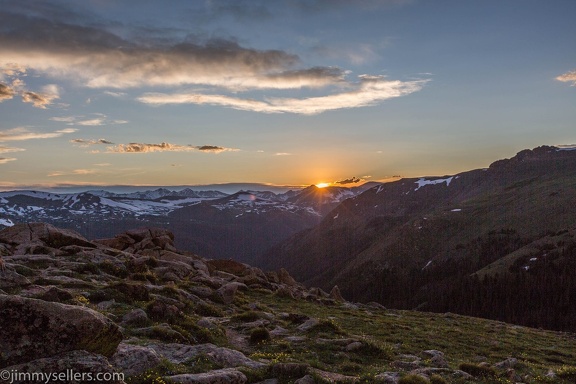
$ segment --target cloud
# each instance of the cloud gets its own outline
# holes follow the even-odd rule
[[[93,119],[80,121],[75,122],[76,125],[87,126],[99,126],[104,125],[105,120],[101,118],[97,118]]]
[[[56,171],[48,174],[47,176],[50,177],[71,176],[69,175],[91,175],[96,173],[96,171],[95,170],[87,169],[77,169],[70,172],[68,172]]]
[[[133,143],[125,144],[121,144],[107,148],[107,153],[139,153],[162,152],[176,152],[199,151],[204,152],[219,153],[227,151],[238,151],[238,149],[209,145],[198,146],[186,145],[185,146],[181,145],[172,144],[165,142],[158,144]]]
[[[51,104],[55,100],[59,98],[59,91],[57,86],[52,84],[47,86],[43,87],[43,91],[38,93],[30,91],[23,91],[21,94],[23,102],[32,103],[36,108],[46,109],[46,106]]]
[[[348,80],[349,71],[329,66],[298,67],[303,64],[297,55],[277,49],[262,50],[246,47],[231,39],[202,39],[190,37],[178,41],[166,39],[129,40],[96,25],[102,24],[79,25],[81,18],[72,12],[70,19],[60,18],[48,19],[41,15],[57,15],[54,9],[26,13],[23,7],[13,6],[0,13],[3,28],[0,32],[0,66],[6,67],[10,63],[18,63],[19,69],[32,71],[60,79],[69,79],[91,88],[121,89],[131,87],[182,87],[199,86],[202,90],[168,93],[145,92],[139,99],[143,103],[154,105],[173,104],[208,104],[255,112],[313,114],[344,108],[355,108],[374,105],[391,98],[406,95],[421,90],[426,80],[411,81],[387,80],[380,76],[363,76]],[[277,90],[296,92],[304,90],[318,90],[324,94],[316,97],[304,97],[295,94],[267,99],[261,94],[254,99],[254,91]],[[37,107],[45,108],[58,94],[25,91],[22,96]],[[367,45],[350,59],[359,64],[373,56],[372,47]],[[311,2],[314,9],[327,9],[335,3],[342,6],[350,3],[345,1],[316,1]],[[217,2],[222,10],[240,15],[242,10],[233,2]],[[402,0],[370,0],[366,6],[376,6],[404,3]],[[104,123],[97,118],[77,122],[86,125],[99,125]],[[238,92],[252,92],[250,98]],[[252,11],[265,9],[253,6]],[[115,91],[114,96],[123,94]]]
[[[202,104],[226,106],[234,109],[267,113],[292,113],[312,115],[332,110],[370,106],[385,100],[406,95],[421,90],[427,80],[420,80],[404,82],[396,80],[388,80],[383,76],[376,76],[362,75],[354,90],[330,95],[300,99],[294,98],[272,98],[262,101],[219,95],[212,95],[193,93],[167,94],[157,93],[148,93],[137,99],[144,103],[156,105],[171,104]]]
[[[54,101],[59,98],[59,91],[57,86],[52,84],[44,86],[41,92],[36,92],[25,90],[25,85],[24,81],[16,76],[25,72],[9,64],[5,64],[6,68],[1,68],[1,74],[0,79],[8,77],[12,80],[10,85],[0,83],[0,102],[13,98],[18,93],[22,98],[23,102],[31,103],[36,107],[44,109]]]
[[[298,56],[279,50],[259,50],[243,47],[233,40],[213,39],[203,42],[185,41],[168,45],[151,46],[134,43],[102,29],[69,24],[57,21],[12,14],[5,17],[3,30],[0,34],[0,60],[6,63],[18,63],[28,69],[32,69],[59,78],[73,78],[92,88],[119,88],[146,86],[174,86],[195,84],[212,85],[233,89],[272,88],[298,88],[303,80],[305,86],[316,86],[318,79],[313,76],[307,80],[304,75],[294,81],[289,72],[284,80],[281,74],[299,61]]]
[[[101,113],[96,113],[92,114],[97,116],[96,117],[87,119],[85,116],[71,116],[53,117],[49,120],[60,122],[64,122],[68,125],[93,126],[101,126],[109,124],[125,124],[129,122],[126,120],[118,120],[108,119],[106,115]]]
[[[364,0],[360,2],[352,2],[349,0],[297,0],[292,2],[290,4],[298,7],[307,12],[313,11],[320,12],[332,11],[336,8],[343,7],[359,7],[363,9],[369,10],[377,8],[395,6],[399,6],[411,3],[414,1],[412,0]]]
[[[173,145],[173,144],[163,142],[159,144],[134,143],[124,144],[120,144],[116,146],[112,147],[108,147],[108,152],[115,153],[142,153],[157,152],[174,151],[179,152],[186,151],[190,151],[194,150],[194,147],[190,146]]]
[[[69,142],[76,144],[81,145],[79,146],[86,147],[92,145],[104,144],[109,145],[114,144],[114,143],[105,139],[92,140],[78,139],[73,139]]]
[[[26,150],[22,148],[8,147],[4,146],[0,146],[0,153],[9,153],[25,151]]]
[[[2,67],[0,69],[0,78],[2,78],[6,76],[10,77],[14,77],[26,74],[26,68],[18,64],[14,63],[7,63]]]
[[[43,109],[46,109],[46,106],[50,104],[54,99],[58,98],[57,96],[39,93],[31,92],[32,91],[27,91],[22,93],[22,100],[27,103],[32,103],[36,107]]]
[[[38,92],[27,90],[24,82],[20,77],[26,75],[26,68],[18,64],[7,62],[2,62],[0,58],[0,80],[5,81],[10,81],[10,85],[0,83],[0,102],[11,99],[17,94],[21,96],[23,102],[30,103],[39,108],[44,109],[54,101],[59,98],[59,89],[57,85],[53,84],[46,85]],[[1,21],[1,11],[0,13],[0,23]]]
[[[350,178],[338,181],[335,181],[333,184],[343,185],[359,183],[365,180],[357,177],[353,177],[351,178]]]
[[[123,92],[119,92],[105,91],[104,94],[117,98],[121,98],[126,96],[127,94]]]
[[[59,122],[65,122],[72,123],[76,120],[75,119],[74,117],[52,117],[48,120]]]
[[[576,70],[572,71],[570,71],[563,74],[557,77],[556,78],[557,81],[572,83],[572,86],[576,86]]]
[[[20,141],[34,139],[43,139],[56,138],[69,133],[73,133],[77,131],[76,129],[70,129],[70,128],[47,133],[33,132],[29,131],[27,128],[20,127],[11,129],[8,130],[0,131],[0,142],[13,141]]]
[[[25,151],[25,149],[21,148],[10,147],[4,146],[0,146],[0,154],[9,153],[11,153]],[[10,158],[0,157],[0,164],[4,164],[8,162],[18,160],[15,158]]]
[[[275,153],[275,156],[290,156],[293,154],[286,152],[279,152]]]
[[[296,11],[296,16],[308,16],[311,14],[331,12],[335,10],[340,10],[345,7],[366,10],[371,10],[378,8],[407,4],[413,2],[413,0],[364,0],[357,2],[346,0],[292,0],[287,3],[287,7],[270,6],[271,2],[268,0],[251,0],[247,1],[237,0],[212,0],[206,3],[206,10],[198,14],[194,14],[191,16],[213,19],[219,18],[225,16],[230,16],[240,22],[248,22],[263,21],[281,17],[286,17],[286,12],[291,12]]]
[[[0,83],[0,102],[1,102],[5,100],[12,99],[15,93],[14,89],[4,84]]]
[[[196,146],[195,149],[204,152],[219,153],[227,151],[238,151],[238,149],[219,147],[221,146],[206,145],[202,145],[204,146]]]
[[[14,161],[18,159],[14,158],[8,158],[0,157],[0,164],[5,164],[11,161]]]

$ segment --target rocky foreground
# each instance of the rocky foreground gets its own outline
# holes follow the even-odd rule
[[[285,270],[269,272],[230,260],[209,260],[175,249],[173,235],[166,230],[154,228],[132,230],[112,238],[89,241],[75,232],[40,223],[18,224],[0,231],[0,254],[3,260],[0,278],[0,370],[11,372],[75,373],[108,374],[106,383],[349,383],[542,382],[571,382],[576,376],[572,364],[576,357],[568,352],[576,346],[573,335],[536,334],[557,347],[556,362],[534,357],[530,360],[511,356],[492,363],[486,356],[450,356],[451,351],[414,347],[428,341],[388,343],[356,330],[387,323],[392,336],[400,329],[407,334],[413,331],[403,323],[408,317],[397,311],[389,311],[375,303],[364,305],[345,302],[336,286],[330,293],[298,284]],[[463,327],[467,320],[448,314],[437,322],[443,321]],[[1,376],[4,382],[36,382]],[[508,330],[504,324],[490,325],[491,329]],[[351,322],[349,327],[342,327],[335,319]],[[55,382],[90,382],[67,378]],[[414,323],[414,335],[421,331],[418,323]],[[543,369],[541,364],[548,364],[556,369]],[[516,326],[513,337],[521,335]]]

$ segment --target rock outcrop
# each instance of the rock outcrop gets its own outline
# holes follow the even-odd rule
[[[0,369],[10,372],[33,373],[82,373],[86,375],[107,374],[106,383],[144,382],[270,384],[281,382],[311,383],[322,382],[346,383],[364,380],[358,373],[366,361],[381,368],[372,378],[377,382],[398,383],[407,373],[431,379],[433,375],[475,381],[470,374],[454,368],[453,356],[433,348],[400,354],[397,346],[384,346],[363,333],[349,333],[330,315],[330,311],[360,319],[383,317],[395,319],[402,316],[375,303],[363,304],[346,302],[336,285],[329,293],[317,288],[307,288],[293,279],[286,270],[267,272],[233,260],[210,260],[174,248],[174,235],[163,229],[146,228],[126,232],[113,238],[90,241],[71,231],[40,223],[14,225],[0,232],[0,247],[4,269],[0,268]],[[518,382],[518,371],[524,366],[516,358],[500,360],[489,368]],[[55,382],[99,382],[66,377]],[[392,338],[405,328],[394,326]],[[20,377],[10,381],[17,383],[31,382]],[[331,365],[334,360],[344,362],[339,366]]]
[[[0,330],[0,368],[12,365],[25,363],[40,358],[46,358],[71,351],[82,350],[106,356],[111,356],[122,339],[122,335],[117,325],[109,319],[92,309],[11,295],[0,295],[0,316],[2,323]]]
[[[0,233],[0,243],[6,243],[10,248],[11,253],[16,254],[58,253],[58,249],[65,246],[79,246],[92,248],[96,248],[96,245],[74,231],[66,229],[60,229],[45,223],[34,223],[22,224],[22,223],[3,229]]]

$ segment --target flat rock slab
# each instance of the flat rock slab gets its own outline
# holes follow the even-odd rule
[[[243,384],[247,383],[247,377],[241,372],[234,369],[221,369],[204,373],[194,374],[184,374],[166,377],[170,382],[186,384]]]
[[[150,344],[149,347],[155,350],[158,354],[172,362],[178,364],[190,359],[200,354],[204,355],[211,360],[225,367],[229,368],[241,366],[257,369],[265,366],[265,364],[251,360],[242,353],[238,351],[223,347],[218,347],[213,344],[201,344],[192,346],[184,344],[171,343],[169,344]]]

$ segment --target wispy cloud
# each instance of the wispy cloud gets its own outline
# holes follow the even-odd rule
[[[53,117],[49,118],[49,120],[59,122],[64,122],[71,123],[75,121],[75,117],[74,117],[68,116],[70,117]]]
[[[8,130],[0,131],[0,142],[13,141],[20,141],[34,139],[43,139],[56,138],[62,136],[62,135],[76,132],[78,130],[70,128],[47,133],[35,132],[30,131],[26,128],[22,127],[10,129]]]
[[[104,119],[100,118],[95,118],[97,119],[93,119],[80,121],[75,122],[76,125],[85,126],[99,126],[104,125]]]
[[[388,80],[382,76],[374,76],[362,75],[354,90],[330,95],[300,99],[294,98],[271,98],[264,101],[245,99],[223,95],[213,95],[194,93],[164,94],[160,93],[148,93],[137,99],[144,103],[156,105],[169,104],[197,104],[220,105],[236,109],[267,113],[292,113],[312,115],[332,110],[370,106],[385,100],[406,95],[421,90],[428,80],[420,80],[404,82],[396,80]]]
[[[109,145],[114,144],[114,143],[105,139],[92,140],[80,139],[74,139],[70,140],[71,143],[76,144],[82,147],[86,147],[88,146],[102,144]]]
[[[276,155],[274,156],[291,156],[292,154],[293,153],[283,152],[278,152],[274,154]]]
[[[121,144],[107,148],[107,153],[139,153],[162,152],[179,152],[196,151],[218,153],[229,151],[238,151],[238,149],[209,145],[198,146],[186,145],[179,145],[162,142],[163,143],[155,144],[137,143]]]
[[[340,185],[342,185],[355,184],[366,180],[362,179],[364,178],[353,177],[351,178],[350,178],[333,182],[333,184]]]
[[[71,176],[72,175],[91,175],[96,174],[96,170],[88,169],[77,169],[69,172],[57,171],[48,174],[47,176],[50,177]]]
[[[99,113],[94,113],[92,118],[88,118],[85,116],[67,116],[53,117],[49,119],[53,121],[68,123],[66,125],[92,126],[100,126],[112,124],[125,124],[129,122],[127,120],[109,119],[105,114]]]
[[[25,151],[25,149],[12,147],[0,146],[0,154],[9,153],[11,153]],[[16,158],[12,158],[0,157],[0,164],[5,164],[11,161],[13,161],[17,160]]]
[[[11,161],[14,161],[18,159],[14,158],[8,158],[0,157],[0,164],[5,164]]]
[[[118,98],[125,97],[127,94],[125,92],[121,92],[105,91],[104,94],[114,97]]]
[[[26,150],[22,148],[8,147],[4,146],[0,146],[0,153],[9,153],[25,151]]]
[[[557,77],[556,78],[557,81],[572,83],[572,86],[576,86],[576,70],[572,71],[570,71],[563,74]]]

